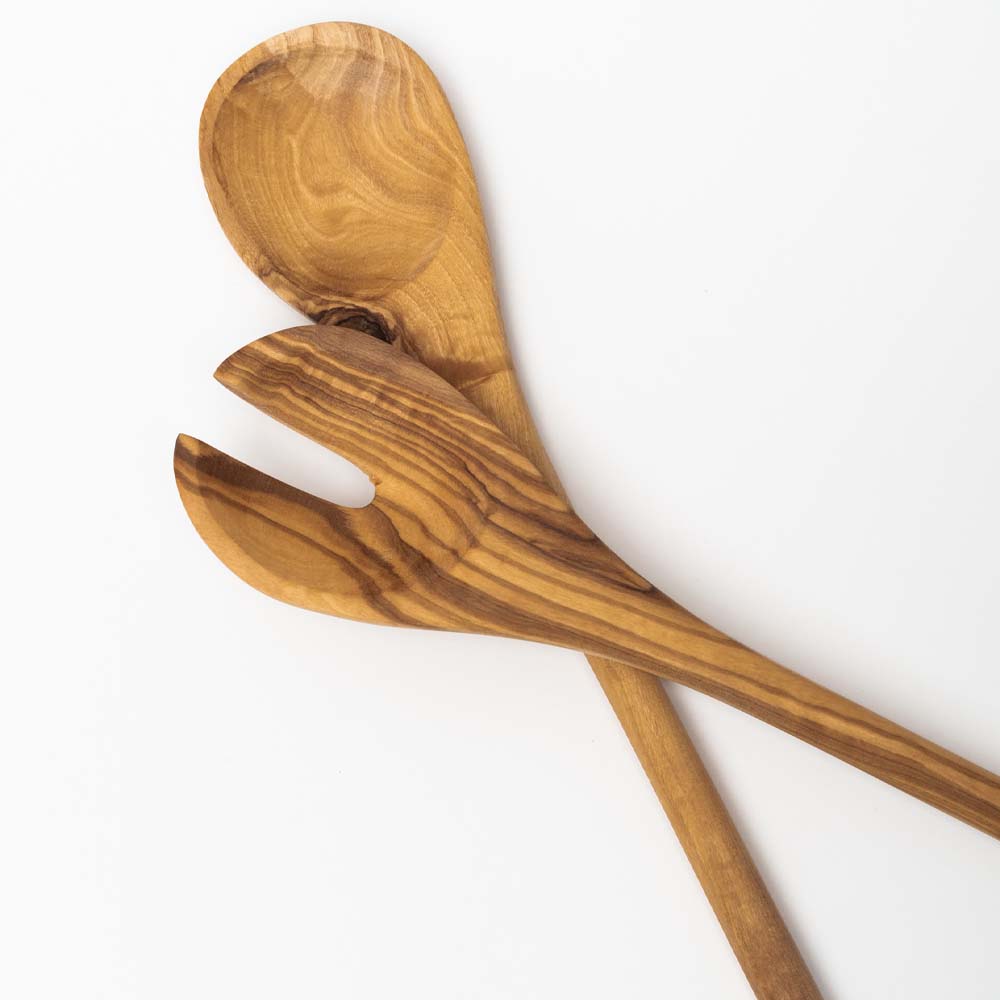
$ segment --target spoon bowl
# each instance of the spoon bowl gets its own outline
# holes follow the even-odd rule
[[[425,63],[396,37],[361,25],[323,24],[282,35],[250,51],[220,77],[204,107],[200,130],[201,165],[209,197],[229,239],[249,267],[275,292],[314,321],[349,325],[401,345],[458,388],[512,371],[492,282],[492,268],[475,179],[462,137],[441,87]]]

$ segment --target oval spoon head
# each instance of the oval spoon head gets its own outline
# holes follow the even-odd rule
[[[273,290],[314,321],[348,326],[401,345],[460,390],[510,374],[510,361],[500,318],[480,202],[466,147],[444,93],[428,66],[408,47],[389,33],[357,24],[327,23],[294,30],[265,41],[241,57],[220,77],[207,99],[200,126],[201,167],[211,203],[228,237],[245,262]]]

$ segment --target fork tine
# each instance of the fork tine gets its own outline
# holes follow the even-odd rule
[[[490,453],[516,473],[537,503],[551,493],[535,468],[493,423],[451,386],[414,359],[369,336],[349,329],[308,326],[288,329],[260,338],[237,351],[220,365],[214,376],[226,387],[259,410],[348,459],[371,477],[381,495],[397,497],[397,487],[402,487],[410,503],[414,490],[434,495],[456,492],[468,499],[482,499],[482,485],[463,465],[471,450],[467,446],[457,455],[455,442],[476,443],[472,453]]]
[[[174,454],[174,477],[186,512],[204,541],[231,571],[267,596],[311,610],[378,624],[407,624],[386,595],[401,586],[399,570],[415,557],[401,543],[388,518],[374,506],[359,509],[340,507],[273,478],[192,437],[182,434],[177,437]]]

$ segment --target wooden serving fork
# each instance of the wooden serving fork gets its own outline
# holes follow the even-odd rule
[[[362,509],[343,508],[281,483],[188,436],[179,436],[174,455],[175,478],[187,512],[204,540],[228,567],[252,586],[286,603],[365,622],[506,636],[581,649],[684,684],[750,713],[995,836],[1000,836],[1000,778],[751,650],[692,615],[637,574],[603,544],[507,436],[451,386],[411,357],[365,334],[344,328],[298,327],[262,338],[230,356],[215,374],[224,385],[264,412],[347,458],[369,475],[376,487],[374,502]]]

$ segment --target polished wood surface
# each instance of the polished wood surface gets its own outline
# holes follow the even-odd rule
[[[440,85],[423,61],[397,38],[375,29],[349,24],[322,24],[279,35],[248,52],[223,74],[206,102],[200,134],[202,168],[211,202],[231,242],[248,265],[277,293],[316,322],[347,326],[400,345],[454,385],[509,434],[558,489],[558,485],[516,381],[502,325],[479,198],[465,145]],[[591,656],[590,663],[639,758],[757,997],[804,1000],[820,995],[735,826],[658,679],[609,660]]]
[[[687,685],[762,719],[996,836],[1000,835],[1000,778],[751,650],[686,611],[628,567],[597,538],[515,444],[460,393],[414,359],[362,332],[302,326],[263,338],[232,355],[215,373],[222,383],[258,409],[347,458],[370,476],[377,490],[373,503],[362,509],[343,508],[295,490],[189,437],[178,438],[174,471],[186,510],[205,541],[236,574],[268,595],[305,608],[368,622],[507,636],[581,649]]]

